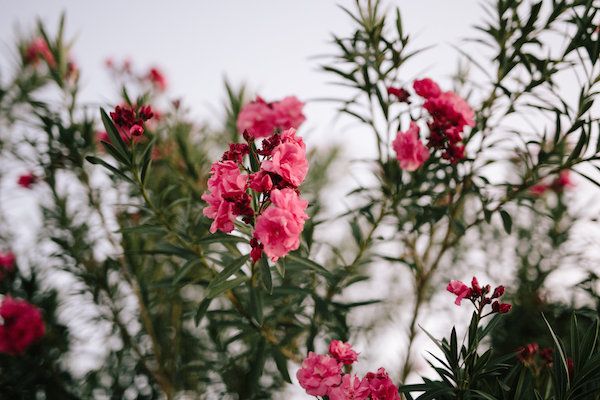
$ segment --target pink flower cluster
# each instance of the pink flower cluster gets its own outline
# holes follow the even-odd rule
[[[465,100],[452,91],[442,92],[438,84],[428,78],[413,81],[413,88],[416,94],[424,99],[423,108],[428,114],[427,123],[429,130],[428,147],[441,151],[441,157],[455,164],[465,157],[462,141],[462,134],[465,126],[475,126],[474,113]],[[408,171],[413,171],[419,168],[429,157],[429,152],[420,140],[419,135],[419,126],[412,120],[409,129],[404,132],[399,132],[392,145],[396,153],[401,168]],[[388,87],[387,90],[389,95],[394,97],[400,102],[410,103],[408,91],[404,88]]]
[[[306,147],[301,137],[297,136],[293,126],[299,126],[304,119],[302,112],[302,104],[293,97],[288,97],[278,102],[266,103],[262,100],[248,104],[241,111],[237,126],[243,128],[245,143],[232,143],[219,161],[213,164],[208,182],[208,191],[201,196],[207,204],[203,211],[204,215],[213,220],[210,230],[213,234],[218,230],[228,233],[233,231],[237,217],[241,217],[242,222],[254,227],[251,242],[251,257],[254,263],[261,257],[263,251],[273,262],[299,247],[301,234],[308,216],[305,211],[308,205],[307,201],[300,197],[298,189],[306,177],[308,170],[308,162],[306,156]],[[267,122],[268,132],[264,120],[247,117],[254,114],[257,107],[276,109],[277,118]],[[251,161],[248,166],[244,164],[246,157]],[[258,143],[256,138],[265,137]],[[284,127],[289,127],[282,131],[278,131]]]
[[[15,256],[11,251],[3,252],[0,251],[0,282],[7,276],[12,273],[15,267]]]
[[[22,353],[33,343],[39,340],[45,334],[45,327],[40,310],[36,307],[26,301],[17,299],[7,296],[0,302],[0,352],[12,355],[17,355]]]
[[[442,157],[455,163],[464,158],[464,146],[462,143],[462,133],[465,127],[469,126],[473,127],[475,124],[473,111],[466,101],[452,91],[442,92],[438,85],[430,79],[427,78],[422,80],[417,80],[412,84],[417,94],[425,99],[423,108],[429,112],[431,118],[428,122],[430,133],[428,146],[442,150]]]
[[[328,356],[310,352],[302,364],[296,375],[301,387],[305,389],[308,394],[314,396],[327,396],[331,400],[400,400],[397,387],[393,383],[384,368],[380,368],[375,372],[368,372],[362,380],[358,376],[343,372],[343,366],[352,364],[357,361],[358,354],[352,349],[351,345],[334,339],[330,344]]]
[[[562,193],[566,189],[574,187],[575,185],[572,179],[571,174],[569,170],[563,170],[550,183],[542,182],[538,183],[534,185],[529,188],[530,193],[535,196],[541,196],[550,191],[557,193]]]
[[[491,304],[492,310],[488,315],[494,313],[508,313],[512,307],[510,303],[503,303],[498,299],[503,296],[505,292],[504,286],[497,286],[492,293],[490,284],[483,287],[480,286],[476,277],[473,277],[470,287],[458,280],[450,280],[446,290],[456,295],[455,304],[460,306],[463,299],[467,299],[471,301],[480,313],[481,313],[486,305]]]
[[[302,111],[304,104],[294,96],[290,96],[278,101],[271,102],[267,102],[260,97],[243,107],[238,116],[237,123],[237,128],[239,132],[254,139],[271,136],[275,130],[287,130],[292,128],[297,129],[305,121],[305,117]]]
[[[122,139],[127,143],[140,141],[145,131],[144,123],[154,117],[154,113],[150,105],[139,106],[123,104],[115,107],[114,111],[110,112],[110,115]],[[98,138],[102,141],[110,143],[110,138],[106,132],[98,132]]]

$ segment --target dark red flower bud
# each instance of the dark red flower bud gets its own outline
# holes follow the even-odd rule
[[[478,296],[480,296],[482,294],[482,290],[480,286],[476,277],[473,277],[472,280],[471,284],[471,288],[474,294],[475,294]]]
[[[261,258],[263,245],[259,243],[257,239],[253,238],[252,238],[250,242],[251,248],[250,256],[252,260],[253,263],[256,263]]]
[[[533,342],[526,345],[522,347],[518,350],[518,354],[517,357],[518,357],[520,361],[525,362],[531,361],[531,360],[539,350],[539,346],[537,343]]]
[[[493,293],[492,298],[498,298],[502,296],[504,294],[505,290],[504,285],[503,287],[502,285],[495,288]]]
[[[146,105],[148,106],[142,106],[139,111],[139,116],[145,121],[151,119],[154,115],[153,111],[151,107],[152,106]]]
[[[396,97],[400,103],[401,102],[410,103],[410,93],[406,90],[403,88],[388,87],[387,90],[388,95]]]

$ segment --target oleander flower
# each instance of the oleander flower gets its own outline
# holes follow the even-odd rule
[[[288,96],[277,102],[272,103],[276,116],[276,125],[280,130],[298,129],[306,119],[303,112],[304,103],[299,100],[294,96]]]
[[[0,352],[12,355],[17,355],[22,353],[33,343],[40,339],[45,334],[45,327],[40,310],[36,307],[26,301],[17,299],[7,296],[2,301],[0,305],[0,320],[2,321],[0,325]]]
[[[32,65],[37,65],[40,60],[44,60],[50,68],[54,68],[56,64],[55,58],[50,50],[46,41],[43,37],[37,37],[30,42],[27,46],[25,50],[24,57],[25,63]]]
[[[457,296],[455,303],[457,305],[461,305],[462,300],[470,296],[471,294],[471,289],[467,285],[460,281],[456,280],[451,280],[447,287],[447,291],[451,292]]]
[[[12,252],[9,251],[5,252],[0,252],[0,282],[6,275],[11,274],[15,267],[15,256]]]
[[[367,373],[364,379],[368,382],[370,392],[371,400],[400,400],[397,388],[392,381],[384,368],[379,368],[376,373],[371,372]]]
[[[347,343],[337,340],[331,340],[329,347],[329,354],[337,360],[343,364],[349,365],[357,361],[358,354],[353,350],[351,344]]]
[[[285,130],[292,128],[297,129],[304,122],[305,118],[302,112],[303,104],[296,97],[290,96],[279,101],[268,103],[258,96],[255,101],[246,104],[238,114],[237,127],[240,133],[245,133],[249,138],[254,139],[271,136],[276,129]]]
[[[244,203],[249,202],[249,197],[246,193],[246,187],[248,175],[242,174],[236,162],[229,160],[212,163],[211,171],[211,176],[208,181],[208,191],[200,197],[209,204],[204,208],[203,213],[206,217],[213,219],[210,229],[211,234],[219,230],[227,233],[233,231],[235,218],[241,214],[240,203]]]
[[[420,141],[419,134],[419,126],[411,120],[409,129],[404,132],[399,132],[391,145],[396,153],[397,158],[400,164],[401,169],[409,171],[414,171],[420,167],[429,157],[429,152],[426,146]]]
[[[37,182],[38,178],[33,173],[29,172],[18,177],[17,183],[20,186],[27,189],[31,189],[33,185]]]
[[[300,385],[309,395],[316,396],[323,396],[327,395],[331,388],[337,386],[342,382],[341,369],[341,365],[333,358],[327,355],[319,355],[309,351],[307,358],[303,361],[301,366],[296,375]]]
[[[360,380],[357,376],[349,374],[345,374],[342,378],[341,384],[338,386],[330,388],[328,394],[329,400],[364,400],[368,398],[370,394],[369,382],[365,379]]]
[[[416,93],[423,98],[428,99],[434,97],[438,97],[442,93],[440,87],[434,81],[429,78],[425,78],[421,80],[415,80],[413,83],[413,87]]]
[[[132,141],[137,142],[141,140],[141,137],[144,133],[144,123],[154,117],[154,112],[150,106],[135,106],[124,104],[115,107],[114,111],[110,112],[110,115],[118,132],[122,139],[126,142]]]
[[[276,174],[294,187],[298,187],[304,180],[308,171],[308,161],[306,157],[305,143],[295,135],[295,129],[292,128],[283,132],[281,136],[281,143],[274,147],[271,153],[271,159],[263,162],[261,166],[262,170]]]
[[[291,251],[298,249],[300,242],[300,236],[304,227],[304,223],[308,217],[305,211],[308,205],[307,201],[299,197],[295,190],[288,188],[282,189],[273,189],[270,194],[271,205],[256,218],[254,237],[263,245],[264,252],[274,261],[286,255]]]
[[[162,72],[162,71],[155,67],[152,67],[148,72],[146,78],[154,87],[160,91],[165,91],[167,87],[167,83],[166,78]]]

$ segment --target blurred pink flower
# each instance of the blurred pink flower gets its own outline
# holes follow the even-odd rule
[[[420,167],[430,156],[427,147],[420,141],[419,134],[419,126],[411,120],[409,129],[404,132],[399,132],[391,145],[396,153],[401,169],[409,171],[414,171]]]

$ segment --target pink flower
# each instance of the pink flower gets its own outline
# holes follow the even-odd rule
[[[122,139],[127,143],[131,141],[136,142],[140,141],[144,131],[144,122],[149,120],[155,116],[150,106],[133,106],[125,104],[114,107],[115,109],[110,115]]]
[[[423,107],[432,115],[434,119],[442,120],[444,124],[455,128],[459,131],[462,131],[465,126],[475,126],[474,116],[474,112],[467,102],[454,92],[449,91],[443,93],[436,97],[428,98]]]
[[[456,280],[451,280],[446,289],[457,296],[455,303],[457,305],[461,305],[462,300],[470,296],[471,294],[471,289],[467,285],[460,281]]]
[[[357,361],[358,354],[353,350],[351,345],[338,340],[331,340],[329,347],[329,354],[333,356],[337,360],[345,365],[349,365]]]
[[[530,187],[529,190],[530,193],[535,196],[541,196],[550,188],[548,184],[543,183],[539,183]]]
[[[370,393],[369,382],[365,379],[360,380],[357,376],[353,376],[349,374],[345,374],[342,378],[342,382],[339,386],[331,388],[328,394],[329,400],[364,400],[368,398]]]
[[[56,62],[52,53],[49,48],[47,43],[43,37],[39,37],[32,40],[29,44],[25,50],[24,58],[26,63],[33,65],[37,65],[40,59],[44,59],[50,68],[54,68],[56,66]]]
[[[295,97],[287,97],[278,102],[268,103],[258,96],[255,101],[247,104],[243,107],[238,116],[237,123],[237,128],[240,133],[245,133],[252,139],[271,136],[276,129],[285,130],[292,128],[296,129],[304,122],[305,118],[302,112],[303,104]]]
[[[435,97],[438,97],[441,93],[440,87],[434,81],[429,78],[426,78],[421,80],[415,80],[413,83],[413,87],[416,93],[420,96],[427,99]]]
[[[272,189],[270,197],[272,203],[256,220],[254,236],[263,244],[265,253],[274,261],[286,255],[291,251],[295,250],[299,247],[300,241],[300,236],[304,226],[305,221],[308,217],[305,211],[309,202],[299,197],[294,189],[287,188],[283,189]]]
[[[237,121],[237,128],[240,133],[245,133],[251,138],[267,137],[273,134],[275,127],[276,114],[271,105],[267,103],[261,98],[258,96],[256,100],[245,105],[239,113]]]
[[[267,172],[263,171],[259,171],[259,172],[251,174],[249,178],[249,187],[253,190],[257,192],[262,193],[269,192],[273,187],[273,183],[271,178]]]
[[[557,191],[561,191],[566,188],[570,188],[575,186],[575,185],[572,179],[571,174],[569,170],[561,170],[558,177],[554,179],[552,183],[552,187]]]
[[[15,265],[15,256],[12,252],[8,251],[9,252],[0,252],[0,281],[7,275],[11,273],[14,269]]]
[[[249,200],[245,191],[248,176],[241,173],[239,167],[233,160],[214,162],[211,168],[211,176],[208,181],[208,191],[200,197],[209,204],[204,208],[203,213],[206,217],[214,219],[209,232],[213,233],[219,230],[226,232],[231,232],[234,227],[234,223],[236,216],[242,214],[236,208],[236,201],[244,201]]]
[[[297,130],[306,119],[303,113],[303,106],[305,105],[294,96],[288,96],[277,102],[272,103],[276,116],[276,124],[279,129],[286,130],[293,128]]]
[[[409,171],[414,171],[420,167],[429,157],[429,152],[426,146],[419,140],[419,126],[411,120],[409,129],[404,132],[398,132],[396,139],[393,141],[392,146],[400,163],[400,168]]]
[[[368,372],[364,379],[368,382],[371,396],[371,400],[400,400],[397,387],[392,382],[384,368],[379,368],[376,373]]]
[[[276,174],[295,187],[299,186],[304,180],[308,171],[308,162],[306,156],[305,146],[301,139],[296,137],[294,128],[282,133],[282,142],[274,148],[271,154],[271,159],[263,162],[261,168],[265,171]]]
[[[460,144],[462,140],[462,133],[465,126],[474,126],[475,124],[473,111],[463,98],[452,92],[444,92],[437,96],[427,98],[423,106],[428,111],[432,118],[428,123],[430,131],[428,146],[442,150],[442,157],[455,163],[464,158],[464,145]]]
[[[149,71],[147,75],[147,78],[154,86],[156,88],[160,91],[162,91],[166,90],[167,84],[166,78],[165,77],[163,73],[158,68],[154,67],[149,70]]]
[[[0,319],[2,323],[0,326],[0,352],[15,355],[20,354],[30,345],[41,338],[45,332],[45,328],[41,313],[38,308],[23,300],[17,300],[8,296],[5,297],[0,305]]]
[[[333,358],[327,355],[320,355],[310,352],[303,362],[296,375],[301,387],[305,389],[308,394],[314,396],[325,396],[329,392],[331,388],[339,385],[342,380],[340,364]]]
[[[19,176],[17,183],[22,187],[27,189],[31,189],[34,183],[35,184],[36,183],[38,178],[32,173],[31,172],[26,174]]]

